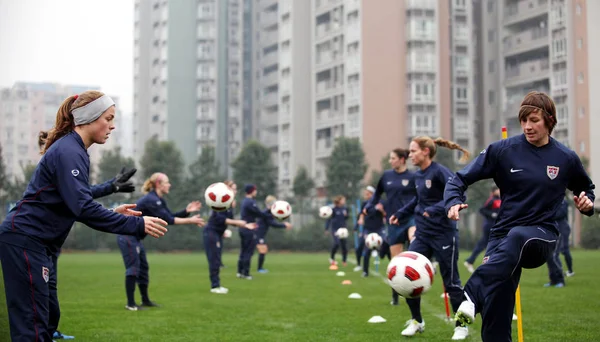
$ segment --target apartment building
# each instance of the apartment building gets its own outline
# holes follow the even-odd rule
[[[256,134],[264,145],[271,149],[273,161],[278,168],[278,183],[279,195],[290,196],[294,177],[300,166],[312,170],[312,150],[308,148],[311,129],[311,33],[309,29],[311,22],[311,3],[307,1],[281,0],[260,0],[255,3],[255,22],[256,34],[254,67],[257,87],[255,92],[254,111]]]
[[[215,146],[216,154],[226,171],[230,171],[228,166],[241,147],[244,137],[243,129],[244,115],[244,69],[243,19],[248,7],[245,0],[151,0],[145,1],[135,0],[134,75],[134,155],[139,159],[143,153],[145,142],[152,137],[174,141],[183,154],[186,163],[191,163],[196,159],[204,146]]]
[[[314,158],[313,173],[318,186],[324,186],[326,165],[336,138],[342,136],[359,137],[363,144],[369,165],[378,169],[382,157],[395,147],[406,147],[411,138],[418,135],[440,136],[452,139],[471,149],[477,146],[476,123],[474,109],[474,56],[476,49],[469,44],[474,33],[471,1],[405,0],[383,0],[379,1],[353,0],[313,0],[313,82],[314,130],[312,144]]]

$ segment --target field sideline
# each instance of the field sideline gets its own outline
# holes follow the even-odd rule
[[[326,254],[270,253],[264,266],[271,271],[267,275],[253,272],[254,281],[240,280],[235,277],[237,255],[230,253],[224,255],[225,267],[222,271],[222,285],[231,289],[228,295],[211,294],[205,254],[149,254],[151,280],[150,298],[160,304],[161,308],[135,312],[125,311],[124,266],[118,253],[79,253],[62,255],[59,260],[59,290],[62,312],[60,330],[76,337],[76,341],[362,341],[404,340],[400,333],[410,316],[406,304],[394,307],[390,305],[390,288],[376,275],[361,279],[360,272],[352,272],[353,264],[339,268],[347,274],[341,278],[328,269]],[[547,266],[534,270],[525,270],[521,282],[525,341],[600,341],[600,299],[598,291],[600,251],[577,251],[573,253],[576,276],[567,279],[567,286],[562,289],[541,287],[547,280]],[[425,332],[412,338],[417,341],[451,341],[453,326],[444,322],[445,311],[441,293],[441,277],[437,274],[433,289],[423,297],[423,311],[426,324]],[[8,324],[3,286],[0,282],[0,341],[8,341]],[[481,341],[479,319],[471,331],[470,341]],[[461,264],[468,252],[461,251],[460,268],[463,285],[469,274]],[[375,315],[383,316],[388,322],[380,324],[369,324],[366,320]],[[354,292],[361,294],[363,299],[347,299],[348,295]],[[343,279],[352,280],[352,285],[340,285]],[[516,341],[516,324],[513,324],[513,340]],[[386,260],[379,271],[385,273]],[[139,303],[139,293],[136,288],[136,299]],[[254,257],[252,268],[257,267]]]

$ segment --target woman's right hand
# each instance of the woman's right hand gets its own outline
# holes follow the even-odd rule
[[[199,214],[192,216],[189,219],[191,224],[195,224],[199,226],[199,227],[203,227],[205,225],[205,221],[201,218]]]
[[[255,223],[247,223],[243,226],[246,228],[250,230],[253,230],[257,228],[259,226]]]
[[[164,234],[168,231],[166,227],[168,223],[161,219],[156,217],[144,216],[145,233],[153,237],[158,238],[165,235]]]
[[[396,224],[398,223],[398,219],[394,216],[396,215],[392,215],[389,220],[389,223],[392,224]]]
[[[468,208],[468,204],[456,204],[450,208],[447,215],[449,219],[457,221],[459,220],[459,211],[464,209]]]

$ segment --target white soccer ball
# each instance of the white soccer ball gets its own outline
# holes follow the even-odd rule
[[[335,234],[338,238],[343,239],[347,238],[349,234],[349,233],[347,228],[338,228]]]
[[[329,206],[324,206],[319,209],[319,216],[324,219],[329,219],[332,215],[333,211],[331,207]]]
[[[365,240],[365,244],[367,248],[372,249],[377,249],[382,245],[383,241],[382,237],[379,234],[375,233],[372,233],[368,234]]]
[[[232,231],[230,229],[226,229],[223,234],[223,237],[226,238],[231,238],[232,234]]]
[[[272,205],[271,210],[272,215],[279,220],[284,220],[291,216],[292,212],[292,208],[290,204],[286,201],[280,201],[282,200],[278,201],[277,201]]]
[[[224,183],[220,182],[212,184],[206,189],[205,194],[205,201],[208,207],[217,212],[224,211],[229,209],[234,200],[234,191]]]
[[[399,254],[391,260],[387,268],[387,274],[388,284],[401,296],[407,298],[417,298],[424,294],[431,288],[434,278],[434,269],[429,259],[419,253],[408,251]]]

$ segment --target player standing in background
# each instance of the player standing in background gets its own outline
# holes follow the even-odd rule
[[[266,235],[269,229],[269,227],[291,229],[292,225],[288,222],[277,222],[271,212],[271,206],[277,201],[276,196],[268,195],[265,200],[266,209],[263,212],[264,216],[259,218],[257,221],[258,225],[256,232],[257,249],[259,253],[258,267],[257,272],[260,273],[268,273],[268,270],[263,268],[266,255],[268,252],[268,246],[266,240]]]
[[[405,149],[397,148],[390,152],[389,162],[393,169],[384,171],[377,185],[374,195],[363,211],[364,214],[375,203],[379,203],[381,197],[385,192],[386,196],[386,205],[383,211],[392,214],[406,205],[416,196],[416,191],[414,179],[415,174],[407,169],[406,162],[409,155],[409,151]],[[415,230],[415,221],[413,215],[408,215],[395,224],[389,224],[387,228],[387,242],[390,252],[390,259],[403,252],[405,243],[410,242],[414,236]],[[392,305],[398,305],[398,294],[392,288]]]
[[[121,251],[126,270],[125,285],[127,301],[126,310],[135,311],[139,310],[143,307],[157,307],[158,305],[150,300],[148,293],[149,279],[149,267],[144,246],[142,241],[144,237],[139,237],[124,235],[119,235],[117,238],[118,245]],[[138,200],[136,209],[142,212],[145,216],[159,217],[171,225],[195,224],[201,227],[204,226],[204,221],[199,215],[189,216],[192,212],[200,211],[201,203],[197,201],[190,202],[185,209],[175,213],[171,212],[164,198],[169,192],[171,185],[166,174],[157,172],[151,175],[144,183],[141,190],[146,194]],[[141,307],[137,305],[134,298],[135,286],[137,282],[142,298],[142,302]]]
[[[480,214],[484,217],[484,221],[482,235],[473,250],[471,255],[465,261],[464,265],[471,274],[475,271],[473,265],[477,257],[486,247],[488,243],[490,231],[496,219],[501,204],[500,191],[495,185],[491,190],[490,196],[479,210]]]
[[[462,300],[462,287],[457,264],[459,251],[458,246],[459,235],[456,223],[448,218],[445,211],[443,197],[446,184],[453,175],[448,168],[432,160],[437,151],[437,145],[463,152],[462,160],[467,161],[470,153],[456,143],[440,138],[434,140],[429,137],[415,137],[410,144],[410,159],[420,170],[416,172],[415,180],[417,195],[405,206],[393,214],[390,218],[390,223],[396,223],[409,215],[414,215],[417,229],[414,240],[409,244],[409,251],[417,252],[428,258],[435,256],[440,268],[445,290],[449,295],[453,310],[456,312]],[[421,298],[405,299],[411,311],[412,319],[407,322],[407,326],[402,332],[402,336],[412,336],[419,332],[423,332],[425,324],[421,314]],[[468,335],[468,328],[457,323],[451,340],[464,340]]]
[[[337,264],[335,260],[335,255],[339,247],[341,246],[343,266],[347,266],[347,238],[338,238],[337,232],[339,228],[347,228],[348,211],[346,205],[346,197],[339,195],[333,199],[334,205],[331,217],[327,220],[325,230],[327,234],[328,230],[331,234],[333,239],[329,262],[332,265]]]

